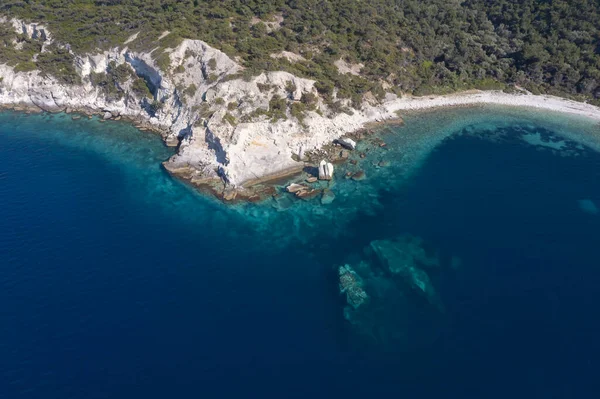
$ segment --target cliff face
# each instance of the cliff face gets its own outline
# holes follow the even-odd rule
[[[75,54],[75,66],[82,83],[73,85],[63,83],[51,76],[44,76],[40,71],[18,72],[9,65],[0,65],[0,106],[11,107],[38,108],[45,111],[77,111],[129,118],[160,131],[168,145],[179,146],[178,153],[165,163],[167,169],[196,182],[219,178],[226,185],[240,189],[244,183],[302,166],[303,152],[319,147],[348,132],[361,128],[366,122],[395,117],[394,113],[385,106],[364,105],[360,111],[346,106],[346,112],[334,113],[320,98],[312,80],[299,78],[286,72],[269,72],[246,78],[242,76],[243,67],[222,52],[198,40],[184,40],[174,49],[167,49],[168,61],[158,67],[154,50],[146,53],[131,51],[127,45],[137,40],[135,35],[121,47],[94,54]],[[132,75],[119,84],[123,96],[109,96],[100,86],[93,84],[93,77],[107,73],[116,66],[126,66]],[[0,22],[10,22],[18,33],[42,42],[42,53],[53,43],[51,33],[44,26],[3,18]],[[303,96],[312,98],[310,107],[292,116],[293,103],[300,105]],[[150,91],[151,98],[141,95],[132,88],[141,77]],[[68,49],[68,44],[61,43],[57,44]]]

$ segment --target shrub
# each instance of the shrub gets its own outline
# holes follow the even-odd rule
[[[229,113],[227,113],[223,116],[223,120],[227,121],[230,125],[235,126],[236,124],[236,118],[232,115]]]
[[[138,77],[138,78],[133,81],[131,88],[134,93],[140,98],[149,98],[149,99],[153,98],[153,96],[148,86],[146,81],[143,79]]]
[[[188,96],[189,97],[193,97],[197,91],[197,86],[193,83],[183,91],[183,94]]]

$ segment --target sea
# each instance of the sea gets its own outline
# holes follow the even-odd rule
[[[332,202],[298,199],[279,186],[277,196],[262,203],[225,205],[172,178],[160,165],[175,152],[152,133],[142,132],[125,123],[52,114],[0,113],[0,399],[147,398],[600,398],[600,125],[585,118],[527,109],[485,106],[408,113],[402,126],[383,126],[360,142],[347,163],[336,165],[334,181],[322,184],[336,197]],[[342,285],[342,270],[351,277],[352,287]],[[365,179],[351,178],[363,170]]]

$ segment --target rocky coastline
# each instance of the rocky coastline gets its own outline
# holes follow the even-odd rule
[[[495,104],[551,110],[589,117],[600,121],[600,108],[591,105],[549,96],[539,96],[524,92],[513,94],[494,91],[473,91],[446,96],[400,97],[388,92],[380,102],[369,96],[359,108],[353,108],[349,100],[334,98],[339,106],[335,108],[316,91],[315,81],[298,77],[286,72],[266,72],[250,77],[243,75],[244,67],[224,53],[198,40],[183,40],[177,47],[164,50],[169,60],[168,65],[159,67],[152,52],[134,52],[128,46],[137,39],[133,36],[120,47],[94,54],[73,54],[79,84],[69,84],[35,70],[22,72],[6,64],[0,65],[0,108],[26,112],[63,112],[88,116],[96,115],[103,120],[120,120],[130,122],[140,129],[155,132],[161,135],[166,145],[176,147],[178,152],[162,164],[170,174],[228,202],[257,201],[277,194],[272,186],[293,178],[305,179],[312,176],[321,161],[334,164],[348,160],[343,151],[351,151],[343,137],[358,142],[383,124],[400,123],[402,112],[440,107],[471,106],[482,104]],[[0,22],[12,24],[18,33],[43,42],[42,51],[53,41],[51,33],[42,25],[0,17]],[[129,72],[129,77],[118,83],[119,95],[109,95],[92,82],[96,76],[105,76],[118,66]],[[142,95],[133,88],[141,80],[148,88],[148,95]],[[303,105],[301,114],[291,112],[295,105]],[[346,176],[360,181],[365,176]]]

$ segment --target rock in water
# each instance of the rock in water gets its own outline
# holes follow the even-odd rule
[[[349,138],[341,138],[336,141],[336,142],[346,149],[353,150],[356,148],[356,142],[353,140]]]
[[[362,281],[355,271],[348,265],[344,265],[339,268],[339,285],[340,293],[346,293],[346,302],[355,309],[357,308],[366,302],[369,297],[362,287]]]
[[[309,188],[301,184],[293,183],[286,187],[286,190],[290,193],[296,193],[302,191],[304,191],[308,189]]]
[[[295,192],[296,197],[307,201],[312,199],[316,197],[320,194],[321,190],[313,189],[307,189],[299,191]]]
[[[319,180],[331,180],[333,176],[333,174],[334,168],[332,164],[324,160],[323,159],[320,163],[319,168]]]

